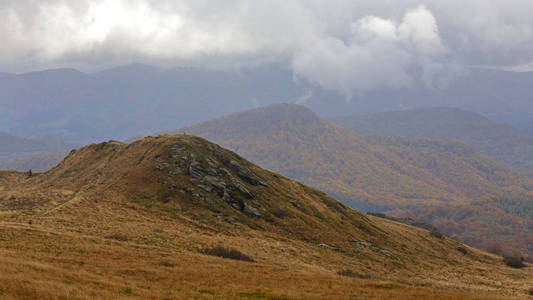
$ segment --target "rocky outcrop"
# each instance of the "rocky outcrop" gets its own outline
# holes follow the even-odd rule
[[[254,195],[247,187],[247,185],[267,187],[267,184],[255,176],[252,171],[234,159],[225,157],[223,152],[209,145],[205,155],[198,155],[192,152],[186,145],[175,144],[170,147],[169,154],[167,158],[158,155],[154,158],[155,162],[154,169],[167,175],[167,181],[173,181],[173,177],[180,174],[189,175],[193,183],[204,192],[208,194],[213,194],[219,197],[225,202],[235,209],[240,211],[250,217],[261,217],[259,210],[248,201],[254,199]],[[209,196],[203,195],[198,192],[193,192],[187,189],[179,189],[177,185],[173,184],[171,189],[191,194],[193,197],[201,199],[212,205],[216,205],[216,201],[213,201]]]

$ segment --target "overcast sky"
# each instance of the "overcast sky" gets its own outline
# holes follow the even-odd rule
[[[437,88],[455,77],[464,74],[470,66],[506,67],[521,70],[533,69],[533,0],[441,0],[427,1],[391,0],[190,0],[1,0],[0,5],[0,71],[17,72],[57,67],[73,67],[88,71],[115,65],[137,62],[167,66],[194,65],[207,65],[221,67],[238,67],[269,62],[279,62],[293,70],[296,76],[328,88],[350,93],[382,86],[405,87],[412,85],[415,77],[424,81],[428,86]]]

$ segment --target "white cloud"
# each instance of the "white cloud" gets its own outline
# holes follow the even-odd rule
[[[349,99],[354,92],[366,91],[381,87],[410,88],[416,80],[420,80],[431,88],[438,88],[448,82],[458,71],[455,62],[446,56],[446,50],[441,41],[435,19],[431,12],[421,5],[413,9],[408,10],[400,23],[394,20],[373,16],[367,16],[350,24],[352,36],[346,41],[337,38],[327,37],[316,42],[295,55],[293,62],[293,68],[297,76],[305,78],[326,88],[344,92]]]
[[[416,8],[408,11],[404,17],[401,24],[397,28],[399,38],[411,44],[419,52],[427,54],[440,54],[446,50],[442,44],[435,18],[432,13],[425,6],[421,5]]]
[[[366,36],[370,38],[377,38],[382,39],[388,41],[398,41],[397,25],[391,20],[383,19],[379,17],[373,16],[369,16],[364,18],[363,18],[358,22],[352,25],[352,34],[357,35],[361,35]]]

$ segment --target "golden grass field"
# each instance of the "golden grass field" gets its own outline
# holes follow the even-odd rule
[[[26,173],[0,172],[0,298],[5,299],[515,299],[527,298],[529,289],[533,287],[533,266],[515,270],[506,266],[499,257],[465,246],[451,239],[434,237],[428,231],[387,220],[363,215],[343,206],[322,193],[253,165],[207,141],[189,136],[145,138],[132,144],[110,143],[90,146],[72,153],[59,165],[49,172],[29,177]],[[154,169],[154,165],[172,156],[169,150],[180,144],[180,156],[188,155],[202,164],[205,158],[221,170],[230,159],[242,169],[224,174],[237,181],[243,180],[242,172],[261,181],[264,185],[243,183],[253,196],[246,202],[259,209],[262,217],[251,217],[227,204],[215,194],[197,189],[198,197],[174,192],[161,199],[157,195],[161,187],[178,184],[185,188],[196,186],[202,181],[191,178],[187,172],[169,175],[166,170]],[[218,245],[238,249],[256,262],[237,261],[201,254],[199,250]],[[288,215],[282,218],[275,217],[269,212],[283,209]],[[347,269],[353,270],[353,277],[341,276],[336,272]],[[198,200],[205,196],[214,199],[209,204]],[[457,251],[461,246],[467,254]]]

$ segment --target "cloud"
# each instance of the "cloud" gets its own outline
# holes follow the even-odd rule
[[[406,88],[411,88],[415,80],[419,79],[431,88],[437,88],[449,81],[451,76],[458,73],[459,67],[449,68],[457,64],[448,56],[448,51],[441,40],[434,16],[425,6],[421,5],[407,11],[399,24],[395,20],[372,16],[367,16],[351,24],[351,37],[346,41],[337,38],[327,37],[317,41],[295,55],[292,64],[296,76],[304,78],[326,88],[343,92],[349,98],[356,92],[362,92],[381,87]]]
[[[421,4],[419,0],[376,0],[372,1],[352,0],[290,0],[230,0],[224,1],[204,0],[5,0],[0,3],[0,69],[14,72],[51,67],[75,67],[87,70],[134,62],[162,65],[194,65],[230,67],[260,63],[264,61],[277,61],[293,67],[296,76],[349,95],[383,86],[408,88],[420,80],[432,88],[438,88],[451,80],[463,69],[471,65],[515,66],[530,64],[533,59],[533,21],[528,13],[533,10],[533,2],[526,0],[488,1],[428,0]]]

